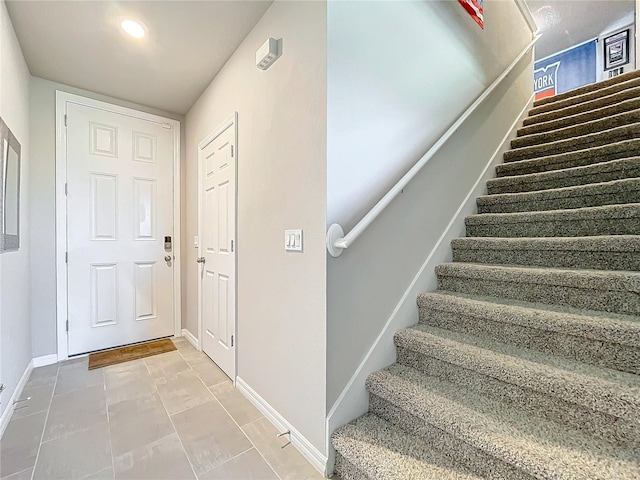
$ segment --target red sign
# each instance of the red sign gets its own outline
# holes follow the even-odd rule
[[[472,17],[481,28],[484,28],[484,22],[483,15],[484,11],[483,6],[483,0],[458,0],[463,7]]]

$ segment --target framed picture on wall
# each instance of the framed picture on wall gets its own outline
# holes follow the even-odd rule
[[[20,201],[20,176],[21,148],[20,144],[7,125],[0,118],[0,135],[2,154],[0,165],[0,227],[1,231],[0,240],[0,252],[15,251],[19,249]]]
[[[605,38],[603,43],[604,47],[604,70],[610,70],[629,63],[629,30],[627,29]]]

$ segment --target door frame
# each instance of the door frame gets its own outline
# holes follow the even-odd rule
[[[233,212],[235,229],[235,256],[234,260],[235,278],[235,295],[234,344],[235,348],[234,353],[234,364],[235,378],[232,379],[235,385],[237,374],[239,337],[238,332],[238,256],[239,249],[238,234],[238,174],[239,168],[238,157],[238,113],[236,110],[220,124],[217,128],[198,143],[197,158],[197,173],[198,181],[197,204],[197,225],[198,245],[197,252],[199,257],[202,246],[202,225],[200,220],[200,216],[202,212],[202,179],[201,175],[202,167],[202,158],[201,153],[204,147],[213,141],[232,125],[234,130],[235,152],[235,211]],[[197,342],[198,350],[203,351],[203,330],[202,307],[202,277],[200,269],[198,267],[198,305],[197,309],[198,325],[198,337]]]
[[[180,165],[181,161],[180,148],[180,122],[176,120],[61,91],[56,89],[56,106],[55,110],[56,144],[55,162],[56,182],[55,207],[56,215],[56,309],[57,353],[58,361],[66,360],[68,356],[68,333],[66,329],[68,310],[67,266],[65,257],[67,242],[67,205],[65,192],[67,164],[67,133],[65,124],[66,104],[71,103],[171,126],[173,133],[173,199],[174,203],[173,216],[173,244],[174,266],[173,270],[174,324],[174,336],[180,336],[182,320],[181,305],[181,202]]]

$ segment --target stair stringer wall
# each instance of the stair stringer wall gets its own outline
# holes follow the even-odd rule
[[[358,362],[347,365],[343,362],[340,367],[349,369],[350,378],[335,401],[330,399],[326,425],[328,472],[333,472],[334,450],[330,442],[331,434],[339,427],[367,412],[369,400],[364,382],[369,375],[395,362],[396,354],[393,337],[396,332],[418,322],[417,296],[422,292],[436,290],[437,281],[434,269],[437,264],[451,261],[451,240],[465,236],[464,217],[477,212],[476,198],[486,193],[486,180],[495,177],[494,167],[500,163],[533,103],[532,78],[533,58],[527,55],[516,69],[461,127],[405,190],[358,240],[338,258],[328,257],[327,273],[328,319],[328,352],[357,351]],[[341,357],[336,354],[328,354],[328,363],[340,361]],[[450,194],[445,202],[437,197],[443,190]],[[394,290],[394,295],[377,295],[380,290]],[[350,326],[367,326],[357,334]]]

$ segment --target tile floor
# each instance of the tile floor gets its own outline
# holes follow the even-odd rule
[[[280,449],[285,440],[276,438],[278,432],[266,418],[234,388],[232,383],[213,362],[183,339],[175,339],[177,351],[91,371],[87,369],[87,357],[33,370],[21,398],[32,398],[16,410],[0,442],[0,476],[2,480],[141,479],[207,479],[268,479],[297,480],[323,478],[293,446]]]

